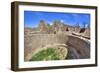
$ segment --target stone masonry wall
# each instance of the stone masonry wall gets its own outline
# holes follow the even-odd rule
[[[74,47],[75,47],[76,50],[77,48],[77,52],[78,50],[82,58],[86,57],[85,58],[87,57],[88,59],[90,55],[89,56],[90,51],[89,46],[91,45],[89,44],[83,40],[79,38],[72,36],[71,36],[64,34],[27,34],[29,35],[25,35],[24,38],[25,42],[24,43],[25,47],[24,45],[25,49],[24,47],[25,51],[24,50],[25,56],[24,54],[25,58],[25,61],[29,60],[32,56],[35,51],[46,46],[46,45],[61,44],[69,44]]]
[[[63,35],[63,36],[60,34],[32,34],[28,35],[25,35],[24,38],[25,42],[24,43],[25,47],[24,45],[25,49],[24,47],[25,51],[25,60],[29,60],[33,53],[39,48],[39,49],[45,47],[47,45],[52,45],[56,43],[57,44],[62,44],[66,43],[66,42],[68,39],[66,35]]]
[[[68,44],[75,48],[80,56],[80,58],[90,58],[90,43],[87,41],[77,37],[73,36],[68,36],[68,39],[67,44]]]

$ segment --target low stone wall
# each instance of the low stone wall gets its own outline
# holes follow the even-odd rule
[[[74,48],[77,52],[78,55],[80,59],[89,58],[90,58],[90,42],[80,38],[76,36],[68,36],[68,39],[66,44],[68,44],[68,46]]]
[[[25,35],[24,38],[25,42],[24,43],[25,47],[24,45],[25,49],[24,47],[25,51],[24,53],[25,53],[24,57],[25,55],[25,61],[28,61],[32,56],[34,52],[35,54],[35,51],[46,46],[46,45],[61,44],[67,44],[72,46],[75,47],[75,48],[80,54],[81,55],[80,58],[89,58],[90,54],[89,56],[90,48],[89,50],[90,46],[89,48],[90,45],[85,41],[77,37],[66,35],[68,34],[27,34],[29,35]]]
[[[65,36],[67,35],[61,34],[32,34],[28,35],[25,35],[24,38],[25,42],[24,43],[25,47],[24,45],[25,49],[25,60],[29,60],[34,52],[37,50],[38,50],[39,47],[39,49],[45,47],[47,45],[52,45],[56,43],[57,44],[62,44],[67,43],[65,42],[69,39]]]

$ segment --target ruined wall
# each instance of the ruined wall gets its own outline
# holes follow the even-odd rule
[[[90,50],[90,44],[87,42],[79,38],[74,36],[70,36],[65,34],[28,34],[30,35],[25,35],[25,43],[24,41],[25,47],[24,45],[25,49],[25,59],[26,61],[30,59],[31,58],[33,53],[37,50],[46,46],[46,45],[61,44],[67,44],[72,46],[78,51],[81,56],[79,57],[84,58],[89,58],[90,54],[89,56]]]
[[[75,48],[78,53],[80,57],[80,58],[84,59],[82,58],[90,58],[90,42],[87,41],[75,36],[68,36],[67,45],[68,43],[70,48],[70,46],[73,47],[74,47],[74,50]]]
[[[24,45],[25,49],[24,47],[25,51],[25,60],[31,59],[30,58],[35,51],[38,50],[39,47],[39,49],[45,47],[47,45],[52,45],[56,43],[57,44],[62,44],[66,43],[66,42],[68,39],[66,35],[62,34],[28,34],[24,36],[24,41],[25,39],[24,43],[25,47]],[[62,35],[63,35],[63,36],[62,37]]]

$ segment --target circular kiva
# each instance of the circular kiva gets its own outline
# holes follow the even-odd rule
[[[34,55],[43,50],[45,50],[49,48],[53,48],[58,50],[57,51],[58,53],[60,49],[61,54],[58,55],[61,55],[60,59],[65,59],[63,58],[68,59],[85,59],[90,58],[90,42],[89,40],[84,38],[80,36],[72,35],[68,35],[67,33],[65,34],[35,34],[25,35],[25,41],[24,45],[25,44],[24,48],[25,48],[24,56],[24,60],[27,61],[29,61]],[[67,56],[67,58],[64,57]],[[63,53],[65,52],[66,54]],[[63,51],[62,49],[63,47]]]

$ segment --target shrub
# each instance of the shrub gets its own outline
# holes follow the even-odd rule
[[[59,60],[59,57],[55,51],[57,49],[52,48],[48,48],[45,50],[43,50],[34,55],[30,60],[30,61],[34,61],[47,60]]]

